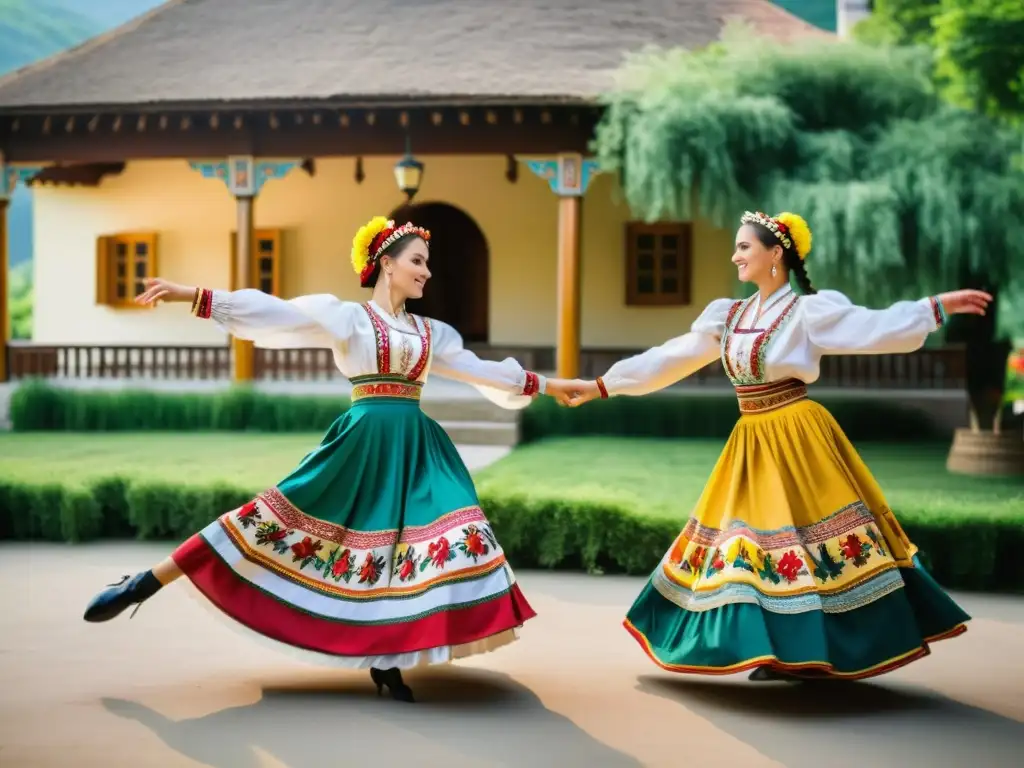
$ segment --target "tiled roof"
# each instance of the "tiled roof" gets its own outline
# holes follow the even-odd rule
[[[727,19],[741,16],[762,34],[779,39],[826,34],[765,0],[172,0],[143,17],[76,48],[0,79],[0,109],[34,107],[289,101],[385,101],[408,102],[511,101],[552,102],[592,98],[610,85],[612,72],[622,63],[624,53],[648,45],[699,47],[717,39]]]

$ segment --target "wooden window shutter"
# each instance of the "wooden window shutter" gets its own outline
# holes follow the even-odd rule
[[[261,261],[263,257],[269,256],[270,260],[269,285],[271,295],[281,296],[280,274],[281,270],[281,247],[282,235],[281,230],[265,230],[258,232],[254,242],[254,249],[251,273],[257,286],[263,290],[265,276]],[[271,242],[271,249],[269,254],[263,250],[263,242]]]
[[[95,304],[100,305],[111,305],[111,238],[107,236],[98,236],[96,242],[95,271],[96,275],[95,290]]]
[[[250,284],[245,286],[240,285],[238,281],[236,252],[237,248],[237,231],[232,231],[230,237],[229,262],[230,266],[229,279],[230,290],[238,290],[242,288],[263,288],[262,273],[260,261],[261,257],[265,255],[260,249],[261,241],[268,241],[272,242],[270,273],[270,294],[276,296],[281,296],[281,251],[282,231],[276,229],[254,230],[249,259]]]
[[[651,224],[643,222],[629,222],[626,226],[626,304],[634,306],[655,306],[686,305],[690,303],[692,260],[692,224],[667,222]]]
[[[157,233],[149,233],[141,238],[148,246],[149,259],[148,260],[147,277],[152,278],[156,277],[160,274],[159,269],[159,239]]]

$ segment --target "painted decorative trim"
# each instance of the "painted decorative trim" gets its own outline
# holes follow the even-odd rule
[[[301,160],[297,159],[275,160],[261,160],[256,163],[255,172],[255,182],[257,193],[262,187],[267,181],[274,179],[281,179],[288,175],[289,172],[301,164]]]
[[[547,181],[552,191],[559,196],[581,196],[585,194],[593,178],[600,172],[598,161],[575,154],[564,154],[552,159],[532,160],[525,161],[532,173]]]
[[[292,169],[300,166],[302,162],[300,158],[255,159],[251,156],[233,156],[220,160],[190,160],[190,167],[202,174],[204,178],[217,179],[225,183],[233,196],[257,196],[267,181],[284,178]]]
[[[224,161],[190,161],[189,164],[192,169],[201,173],[204,178],[209,178],[218,179],[226,183],[227,179],[227,163]]]
[[[258,191],[256,183],[255,162],[252,156],[229,156],[227,160],[228,172],[227,182],[229,190],[236,197],[251,197],[256,195]]]
[[[45,166],[39,165],[6,165],[0,159],[0,200],[5,200],[11,197],[20,183],[27,187],[30,181],[36,176],[43,171]]]

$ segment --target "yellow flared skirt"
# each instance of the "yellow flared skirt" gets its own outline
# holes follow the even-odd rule
[[[799,384],[758,402],[741,416],[691,516],[630,611],[625,625],[654,660],[665,668],[686,672],[725,673],[763,665],[792,670],[811,670],[844,676],[875,675],[925,654],[930,641],[962,632],[967,617],[920,566],[915,549],[887,504],[882,490],[828,410],[805,397],[806,390]]]

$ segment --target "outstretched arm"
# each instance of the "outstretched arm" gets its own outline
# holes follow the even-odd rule
[[[330,348],[348,339],[354,327],[354,305],[327,294],[304,296],[286,301],[255,289],[244,289],[236,291],[221,291],[181,285],[159,278],[146,280],[146,291],[135,298],[137,303],[149,304],[161,301],[190,302],[192,314],[198,317],[211,319],[234,337],[252,341],[264,348],[296,348],[319,347]]]
[[[484,360],[464,347],[463,339],[455,329],[443,322],[431,320],[433,354],[430,371],[440,376],[470,384],[491,401],[507,409],[520,409],[529,404],[535,396],[546,393],[546,378],[525,369],[515,360],[510,357],[500,362]]]
[[[950,314],[984,314],[991,299],[989,294],[979,291],[962,290],[914,301],[898,302],[885,309],[870,309],[853,304],[845,295],[834,291],[823,291],[804,298],[805,304],[803,318],[810,342],[825,354],[840,355],[910,353],[922,347],[928,335],[942,326]]]
[[[669,386],[694,373],[719,357],[721,339],[729,313],[736,302],[730,299],[720,299],[712,302],[691,326],[690,332],[675,338],[635,356],[616,363],[599,380],[578,386],[578,393],[570,399],[571,404],[578,405],[591,399],[623,395],[637,396],[651,393]]]

